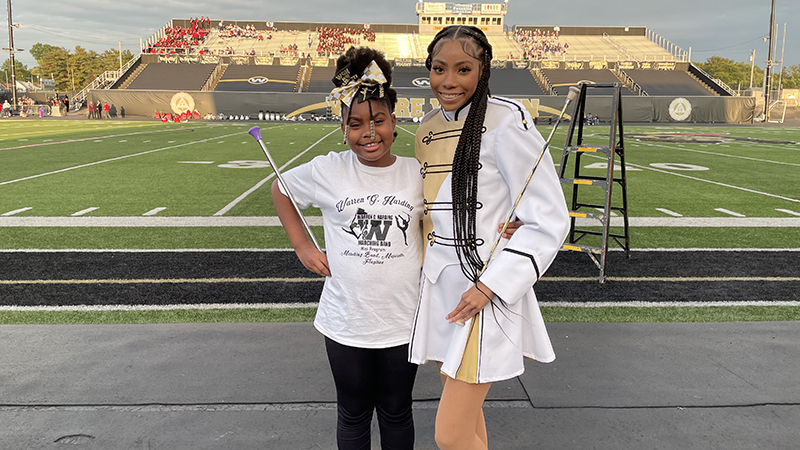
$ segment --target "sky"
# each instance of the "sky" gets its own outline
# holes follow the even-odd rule
[[[140,38],[145,39],[174,18],[209,17],[213,20],[244,20],[416,24],[415,0],[358,2],[339,0],[214,0],[12,0],[12,19],[18,25],[14,32],[15,48],[26,50],[15,57],[30,69],[37,64],[28,51],[37,42],[73,49],[78,46],[99,52],[118,47],[120,40],[123,49],[138,52]],[[506,25],[577,26],[644,26],[686,51],[691,48],[692,62],[705,62],[710,56],[719,56],[739,62],[749,62],[751,50],[756,49],[756,63],[763,68],[768,55],[768,46],[763,39],[769,35],[771,0],[674,0],[666,2],[631,2],[627,0],[568,0],[560,2],[543,2],[532,0],[509,0]],[[784,64],[790,66],[800,64],[800,0],[775,0],[777,44],[774,60],[780,60],[784,26],[786,22],[786,44]],[[8,47],[8,35],[4,32],[2,47]],[[8,16],[3,14],[3,29],[7,30]],[[0,53],[0,62],[8,59],[8,52]]]

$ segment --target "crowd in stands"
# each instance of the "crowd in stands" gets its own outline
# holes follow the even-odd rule
[[[191,26],[187,28],[178,26],[172,27],[168,27],[164,30],[165,36],[161,38],[155,43],[145,50],[145,53],[158,54],[187,54],[192,53],[194,48],[202,44],[208,34],[210,26],[210,19],[203,17],[199,18],[192,18],[190,21]]]
[[[375,42],[376,38],[375,32],[366,26],[363,28],[353,28],[347,27],[343,29],[332,27],[317,27],[315,31],[318,37],[317,56],[336,55],[342,54],[351,45],[360,46],[362,37],[368,42]],[[309,47],[311,47],[312,40],[309,38]]]
[[[543,59],[547,59],[551,57],[558,57],[566,54],[569,48],[569,44],[565,42],[563,43],[559,42],[559,32],[550,30],[546,32],[536,29],[532,31],[528,30],[516,30],[514,38],[523,48],[523,54],[522,59],[532,59],[536,60]]]
[[[227,38],[248,39],[256,39],[263,42],[266,39],[272,39],[271,33],[274,29],[268,29],[263,32],[257,30],[254,25],[247,24],[244,28],[234,24],[228,24],[226,27],[221,20],[218,27],[219,36],[224,39]],[[266,32],[266,38],[264,35]]]

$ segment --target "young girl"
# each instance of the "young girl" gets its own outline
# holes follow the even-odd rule
[[[436,441],[441,449],[486,449],[488,445],[482,405],[492,382],[513,378],[524,371],[523,357],[550,363],[555,357],[532,287],[553,261],[568,232],[568,212],[551,157],[545,154],[515,214],[524,223],[509,240],[503,240],[493,255],[489,255],[497,235],[497,223],[504,221],[544,144],[529,113],[518,102],[488,95],[492,49],[485,35],[476,27],[456,26],[440,30],[429,46],[426,64],[430,72],[430,85],[441,106],[427,115],[416,133],[416,150],[424,180],[424,201],[423,236],[427,239],[419,303],[410,344],[410,361],[421,364],[431,359],[439,364],[444,385],[436,420]],[[491,258],[491,262],[483,272],[485,262]]]
[[[299,259],[306,268],[326,278],[314,325],[325,337],[326,348],[337,391],[338,414],[337,441],[339,449],[369,449],[372,412],[377,409],[382,449],[412,449],[415,444],[411,397],[417,366],[408,362],[408,342],[418,295],[421,260],[420,222],[422,217],[422,188],[418,163],[415,159],[395,156],[390,152],[395,136],[395,114],[396,93],[391,87],[391,67],[380,52],[366,48],[351,48],[338,60],[332,96],[342,102],[342,128],[349,151],[321,156],[282,175],[300,208],[319,207],[323,215],[326,254],[319,252],[306,236],[302,224],[289,199],[275,182],[272,186],[273,200],[278,214]]]

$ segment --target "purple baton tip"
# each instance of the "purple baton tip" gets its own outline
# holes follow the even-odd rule
[[[250,128],[248,132],[251,135],[258,141],[262,140],[261,134],[259,126],[255,126],[251,128]]]

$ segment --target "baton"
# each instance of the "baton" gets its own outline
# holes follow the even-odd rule
[[[569,90],[566,101],[548,138],[542,148],[520,192],[517,197],[513,206],[500,232],[495,241],[490,253],[479,274],[479,276],[485,272],[499,243],[509,224],[514,217],[516,208],[517,208],[544,154],[547,150],[551,141],[568,106],[579,95],[580,91],[577,87],[573,86]],[[460,319],[454,322],[463,326],[464,322]]]
[[[299,217],[305,230],[315,247],[321,252],[322,251],[309,225],[301,211],[290,190],[262,139],[259,125],[249,129],[248,133],[255,138],[261,147],[269,162],[279,183],[286,193]]]

